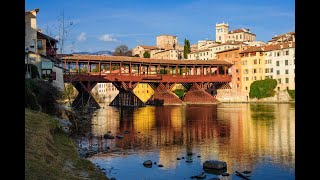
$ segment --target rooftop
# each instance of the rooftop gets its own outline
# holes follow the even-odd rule
[[[145,63],[152,63],[171,64],[178,65],[176,64],[186,65],[190,64],[195,65],[195,64],[200,65],[210,65],[208,64],[215,65],[227,65],[231,66],[233,64],[232,63],[222,60],[178,60],[158,59],[142,58],[138,57],[118,56],[110,56],[90,55],[76,55],[72,54],[74,55],[61,57],[61,60],[85,61],[105,61],[124,62]]]
[[[57,42],[59,41],[53,38],[38,31],[37,32],[37,38],[40,39],[46,39]]]

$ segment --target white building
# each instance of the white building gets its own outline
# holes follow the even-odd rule
[[[265,67],[266,77],[274,79],[276,79],[278,83],[277,88],[278,91],[287,90],[295,90],[295,43],[293,42],[288,42],[286,43],[280,43],[266,46],[265,49],[265,62],[268,63]]]
[[[61,91],[65,90],[64,89],[64,84],[63,75],[66,69],[64,69],[59,59],[57,58],[56,53],[57,50],[56,45],[58,41],[55,39],[42,33],[40,29],[37,28],[37,22],[36,18],[39,8],[34,10],[28,11],[25,12],[25,64],[32,64],[36,66],[39,73],[37,77],[49,81]],[[28,66],[26,74],[31,72]],[[28,76],[25,77],[29,78]]]

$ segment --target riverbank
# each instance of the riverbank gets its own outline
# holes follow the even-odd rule
[[[25,109],[25,180],[46,179],[50,178],[57,179],[68,179],[72,180],[87,179],[108,180],[104,174],[100,173],[90,161],[80,158],[76,148],[75,142],[69,137],[65,133],[59,126],[59,123],[50,116],[46,114],[30,110],[31,109]]]

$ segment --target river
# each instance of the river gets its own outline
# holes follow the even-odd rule
[[[192,176],[203,173],[202,164],[207,160],[221,160],[227,162],[227,171],[231,176],[223,176],[219,173],[206,172],[206,179],[217,177],[221,179],[242,179],[235,175],[235,171],[251,171],[249,179],[295,179],[295,104],[262,104],[254,103],[250,104],[244,103],[225,103],[216,105],[161,106],[150,106],[139,108],[123,108],[107,106],[101,103],[102,108],[96,111],[92,121],[91,131],[93,138],[83,138],[82,143],[83,147],[89,146],[101,152],[88,158],[92,162],[104,169],[108,177],[114,177],[118,180],[153,180],[188,179]],[[123,135],[122,139],[106,139],[100,138],[109,131],[114,135]],[[145,168],[142,163],[147,160],[151,160],[164,167],[154,165],[150,168]],[[193,152],[192,156],[187,156],[187,152]],[[111,151],[106,154],[102,151]]]

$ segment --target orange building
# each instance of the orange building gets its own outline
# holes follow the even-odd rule
[[[233,66],[230,68],[232,76],[231,84],[231,88],[239,92],[241,91],[242,84],[241,69],[242,69],[240,52],[246,49],[248,47],[246,46],[241,46],[239,47],[238,47],[221,51],[217,52],[216,53],[217,60],[225,60],[231,63],[233,63]]]

